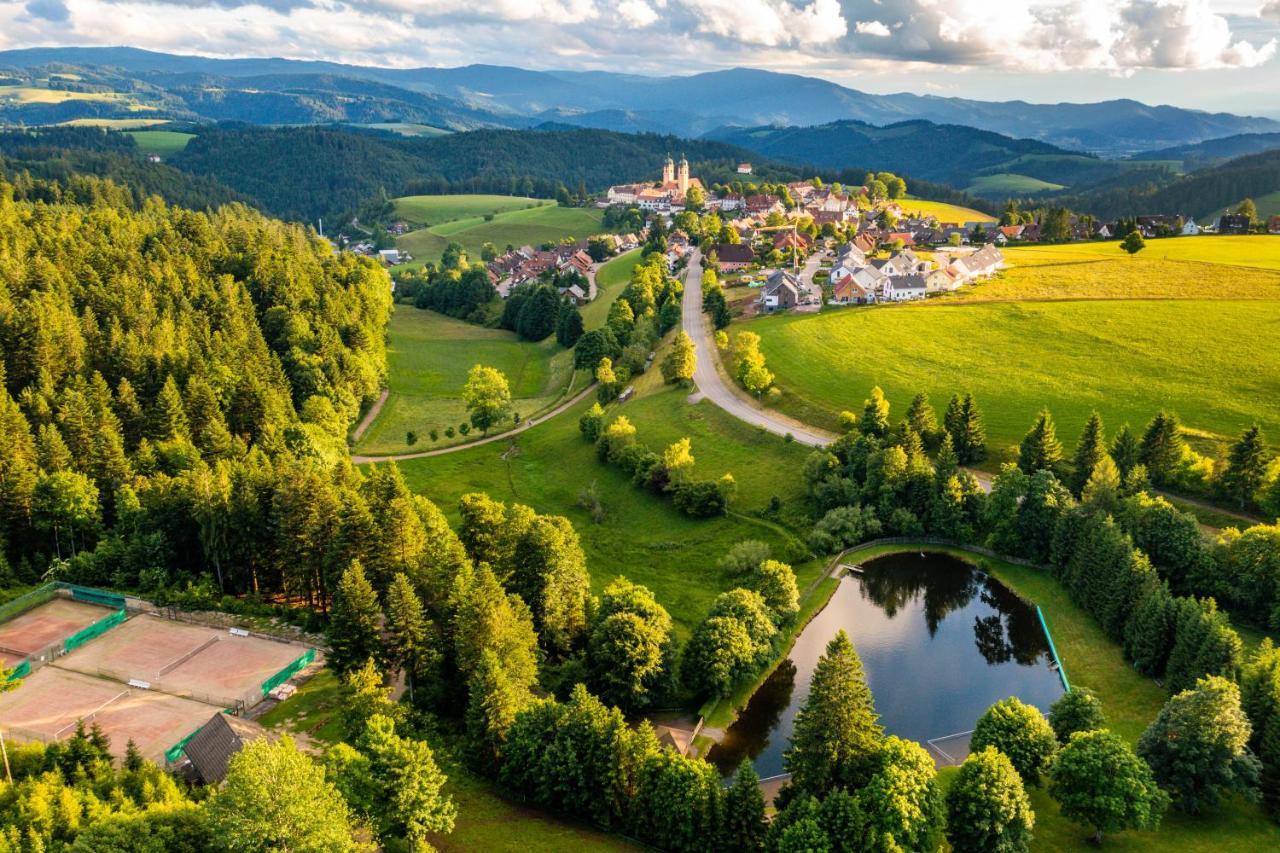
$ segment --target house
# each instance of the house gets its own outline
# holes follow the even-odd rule
[[[388,266],[394,266],[402,262],[401,254],[398,249],[384,249],[378,251],[378,256],[382,263]]]
[[[726,193],[713,202],[713,206],[717,207],[723,211],[732,211],[742,209],[745,205],[745,199],[741,194],[735,193]]]
[[[970,277],[987,276],[991,275],[1004,264],[1004,256],[995,245],[988,245],[964,259],[968,269]]]
[[[1198,236],[1202,231],[1201,227],[1197,224],[1193,218],[1186,219],[1178,233],[1182,236]]]
[[[1251,227],[1250,217],[1242,214],[1227,214],[1220,217],[1218,221],[1217,233],[1222,234],[1227,234],[1238,235],[1250,233]]]
[[[837,263],[850,266],[861,266],[866,264],[866,253],[853,243],[844,243],[836,251],[836,255]]]
[[[869,288],[858,281],[857,276],[852,274],[836,279],[833,274],[831,281],[831,304],[843,305],[860,304],[867,304],[874,301],[875,287]]]
[[[783,310],[815,302],[815,296],[812,288],[804,284],[793,274],[784,270],[777,270],[770,274],[762,289],[761,300],[762,307],[767,311]]]
[[[927,284],[924,276],[919,274],[889,276],[882,288],[883,298],[889,302],[907,301],[924,299],[927,294]]]
[[[916,241],[914,233],[909,231],[898,231],[888,233],[882,238],[882,242],[893,244],[900,241],[905,248],[914,245]]]
[[[854,240],[853,245],[865,255],[874,251],[878,245],[878,232],[866,231],[857,235]]]
[[[230,759],[249,743],[266,736],[266,730],[259,724],[233,715],[217,712],[208,720],[186,744],[183,750],[198,780],[205,785],[219,785],[225,778]]]
[[[1268,219],[1267,226],[1267,233],[1274,235],[1280,234],[1280,215],[1273,215]]]
[[[743,162],[738,164],[736,170],[737,174],[749,175],[752,174],[752,164],[748,162]]]
[[[726,272],[734,272],[745,268],[754,262],[754,252],[750,244],[744,243],[718,243],[712,249],[717,257],[721,271]]]
[[[776,234],[773,241],[773,248],[779,251],[785,251],[793,249],[803,253],[809,250],[811,243],[810,239],[805,235],[798,232],[790,231],[783,231]]]
[[[959,285],[959,281],[952,273],[945,269],[934,269],[924,274],[927,293],[931,294],[945,292],[953,290]]]
[[[997,230],[997,235],[1003,237],[1005,241],[1021,239],[1025,226],[1021,225],[1009,225],[1007,226],[999,226]]]
[[[780,213],[786,211],[779,197],[772,195],[752,195],[745,198],[745,208],[748,214],[766,214],[775,212]]]

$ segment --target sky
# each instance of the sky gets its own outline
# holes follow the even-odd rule
[[[384,66],[455,66],[481,62],[535,69],[609,70],[643,74],[683,74],[734,67],[751,67],[817,76],[872,93],[907,91],[993,100],[1086,102],[1125,97],[1152,103],[1280,117],[1280,0],[787,0],[230,0],[0,0],[0,49],[61,45],[124,45],[166,52],[215,56],[274,56]]]

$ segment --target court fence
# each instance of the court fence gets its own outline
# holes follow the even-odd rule
[[[66,597],[83,602],[112,608],[112,613],[43,649],[28,652],[14,650],[25,657],[10,673],[7,680],[25,678],[41,666],[97,637],[127,620],[126,597],[108,591],[58,581],[45,584],[0,606],[0,624],[23,614],[59,597]]]
[[[315,648],[308,648],[305,652],[275,675],[263,682],[261,686],[261,692],[264,697],[274,689],[288,680],[315,660],[316,652]]]

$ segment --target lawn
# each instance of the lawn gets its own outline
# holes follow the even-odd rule
[[[595,299],[581,309],[585,328],[589,330],[603,326],[607,319],[611,305],[629,282],[632,271],[640,262],[641,249],[636,249],[611,259],[599,268],[596,275],[597,295]]]
[[[473,218],[482,221],[484,215],[503,213],[528,208],[554,204],[550,200],[518,196],[475,194],[454,195],[423,195],[402,197],[394,200],[395,215],[420,226],[435,226],[461,219]]]
[[[147,154],[156,154],[163,157],[173,155],[183,150],[191,139],[194,138],[194,134],[161,130],[139,130],[129,133],[134,139],[140,151]]]
[[[940,415],[952,393],[973,392],[984,414],[992,464],[1000,460],[1000,451],[1018,442],[1040,409],[1046,407],[1055,415],[1059,435],[1070,448],[1092,409],[1100,410],[1111,433],[1126,421],[1139,430],[1161,408],[1177,412],[1185,425],[1218,439],[1233,438],[1255,420],[1273,436],[1280,435],[1280,373],[1275,370],[1275,353],[1280,351],[1280,301],[1217,301],[1079,300],[1051,302],[936,304],[827,311],[818,315],[765,318],[742,327],[759,333],[768,363],[782,392],[776,407],[803,421],[834,430],[839,410],[859,410],[871,386],[880,385],[894,408],[892,418],[900,417],[915,392],[927,391]]]
[[[518,209],[496,214],[491,221],[485,222],[481,215],[469,216],[410,232],[398,239],[397,246],[412,255],[417,262],[438,259],[450,241],[456,241],[472,256],[478,258],[484,243],[491,242],[502,252],[507,246],[538,245],[567,238],[578,239],[599,232],[602,212],[596,209],[562,207],[545,204],[531,209]]]
[[[651,393],[644,392],[616,409],[636,424],[639,439],[657,451],[684,436],[691,437],[696,476],[709,478],[732,472],[740,488],[727,517],[694,520],[676,511],[669,500],[635,488],[625,474],[599,461],[593,447],[580,438],[578,418],[591,402],[586,400],[564,414],[505,441],[435,457],[401,462],[400,467],[412,489],[437,502],[455,521],[457,499],[464,493],[483,490],[499,501],[526,503],[540,512],[568,516],[581,538],[596,592],[620,574],[649,587],[670,612],[682,638],[704,617],[715,595],[740,583],[724,574],[714,565],[734,543],[746,538],[768,541],[777,556],[787,560],[802,551],[791,530],[808,530],[798,472],[810,450],[744,424],[707,402],[688,405],[684,389],[658,387]],[[607,513],[598,525],[579,504],[579,495],[594,484]],[[821,573],[819,561],[795,565],[802,590]],[[758,517],[775,494],[782,501],[781,520],[792,528]]]
[[[985,195],[1002,196],[1023,196],[1041,192],[1063,189],[1062,185],[1015,173],[1000,173],[975,177],[966,189],[968,193],[981,196]]]
[[[358,453],[374,455],[424,450],[465,441],[466,437],[444,438],[444,429],[451,425],[456,428],[468,418],[461,394],[469,370],[477,364],[495,367],[507,377],[515,401],[514,410],[525,418],[554,403],[566,389],[573,373],[571,352],[558,346],[553,337],[537,344],[519,340],[513,332],[481,327],[407,305],[398,305],[388,326],[389,397],[381,412],[357,445]],[[407,443],[407,431],[416,431],[419,440],[412,446]],[[439,434],[438,442],[431,443],[428,433],[433,427]]]
[[[963,223],[973,221],[982,221],[993,222],[997,219],[989,214],[969,208],[942,202],[930,201],[907,197],[900,200],[899,203],[907,215],[934,215],[942,222]]]
[[[940,550],[979,564],[1017,594],[1042,608],[1067,675],[1074,687],[1088,687],[1099,694],[1110,728],[1133,744],[1157,714],[1167,697],[1166,691],[1147,678],[1138,675],[1124,659],[1119,647],[1106,637],[1093,619],[1073,604],[1064,589],[1046,571],[978,557],[961,550],[929,546],[931,550]],[[1232,853],[1280,848],[1280,828],[1266,819],[1259,807],[1237,798],[1216,812],[1192,818],[1170,810],[1158,832],[1128,832],[1106,837],[1104,850],[1217,851]],[[1063,818],[1044,788],[1030,790],[1036,817],[1034,850],[1089,849],[1086,829]],[[861,559],[901,550],[906,546],[872,547],[858,552]],[[954,778],[955,768],[940,771],[944,786]]]

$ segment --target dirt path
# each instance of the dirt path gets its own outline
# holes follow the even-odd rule
[[[513,429],[464,443],[438,449],[390,455],[370,456],[353,454],[351,458],[354,464],[361,464],[426,458],[438,456],[479,446],[509,438],[555,417],[585,398],[596,387],[594,382],[585,387],[575,395],[544,414],[524,421]]]
[[[354,443],[359,441],[380,413],[389,396],[389,389],[384,388],[380,393],[378,398],[352,433],[352,442]]]

